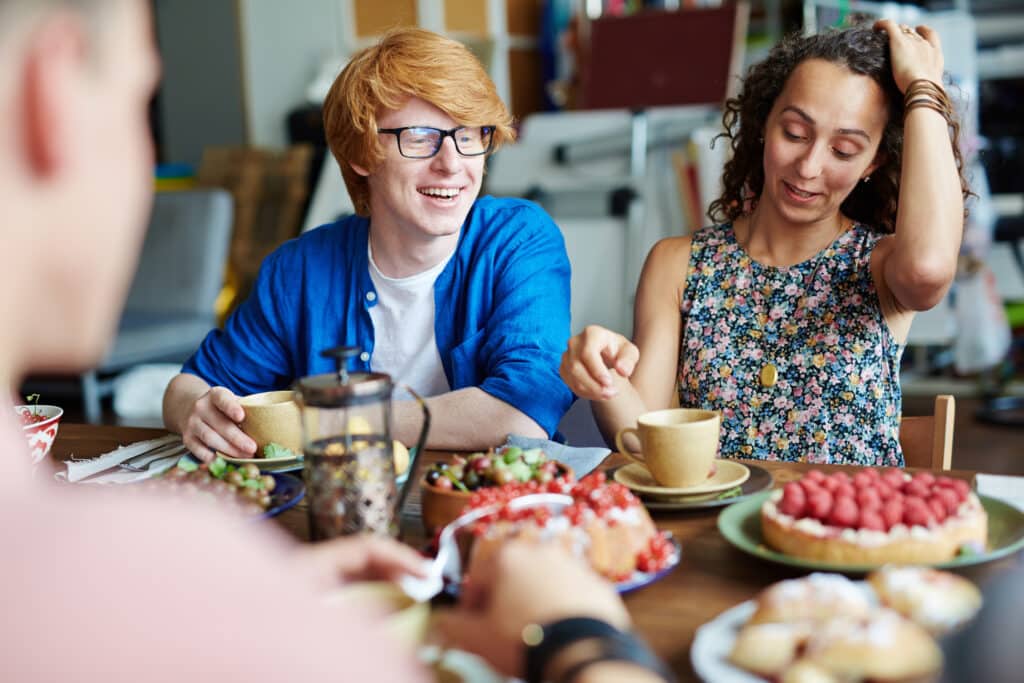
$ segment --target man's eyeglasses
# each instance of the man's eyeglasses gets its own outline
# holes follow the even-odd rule
[[[419,126],[411,126],[398,128],[378,129],[378,134],[392,134],[396,137],[399,151],[402,156],[415,159],[431,158],[437,154],[446,137],[451,137],[459,154],[469,157],[483,155],[490,151],[493,139],[494,126],[479,126],[459,127],[448,130]]]

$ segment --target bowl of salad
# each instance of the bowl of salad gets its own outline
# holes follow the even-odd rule
[[[40,405],[37,403],[15,406],[15,416],[21,423],[27,442],[33,464],[40,462],[50,451],[58,433],[59,423],[63,414],[62,408],[50,405]],[[27,397],[30,401],[34,399],[38,402],[38,395]]]
[[[565,492],[575,483],[574,473],[568,465],[551,459],[540,448],[524,449],[514,446],[504,446],[485,452],[454,455],[449,461],[434,463],[425,473],[421,482],[421,513],[426,533],[432,534],[460,516],[473,493],[482,488],[497,487],[512,483],[534,482],[538,491]]]

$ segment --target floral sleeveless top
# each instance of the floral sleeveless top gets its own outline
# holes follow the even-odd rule
[[[898,370],[903,349],[894,339],[884,319],[870,271],[870,255],[881,235],[862,225],[855,225],[815,257],[786,269],[757,264],[737,242],[731,225],[705,227],[694,234],[681,313],[683,328],[678,375],[679,404],[723,411],[720,456],[840,464],[904,466],[898,435],[901,399]],[[777,380],[773,386],[762,386],[760,372],[770,362],[777,370]]]

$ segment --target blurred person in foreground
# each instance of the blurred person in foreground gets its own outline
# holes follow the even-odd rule
[[[0,602],[4,607],[0,679],[13,681],[98,680],[215,680],[229,674],[250,680],[302,680],[337,671],[337,659],[327,657],[343,646],[347,671],[368,680],[385,671],[394,680],[416,680],[417,668],[411,659],[384,655],[391,646],[373,614],[332,612],[321,605],[317,594],[343,579],[382,578],[423,570],[416,552],[390,540],[360,537],[300,550],[272,525],[245,525],[204,505],[169,504],[120,491],[63,490],[30,473],[27,446],[8,399],[0,412],[0,543],[6,548]],[[6,389],[17,387],[28,371],[79,371],[99,361],[109,342],[136,262],[151,199],[152,150],[146,109],[159,72],[146,3],[133,0],[0,0],[0,110],[7,123],[0,149],[0,194],[5,210],[0,268],[0,299],[5,333],[0,340],[0,376]],[[274,638],[274,647],[246,647],[245,643],[260,642],[287,627],[289,638]]]
[[[213,508],[84,488],[62,489],[30,474],[26,444],[8,399],[0,413],[0,546],[5,549],[0,597],[4,612],[0,635],[0,680],[22,683],[62,681],[200,681],[423,680],[425,675],[410,653],[388,637],[379,614],[358,606],[326,607],[322,594],[340,582],[422,572],[422,561],[415,552],[388,539],[356,537],[299,549],[274,525],[243,524]],[[144,1],[129,0],[0,0],[0,112],[7,123],[0,149],[0,198],[5,210],[0,267],[0,309],[6,332],[0,338],[0,380],[11,389],[31,370],[78,371],[98,361],[109,341],[133,270],[150,200],[151,149],[146,108],[159,72]],[[585,615],[622,629],[628,621],[618,596],[583,565],[549,549],[513,547],[504,561],[514,563],[515,573],[480,577],[496,598],[481,597],[458,613],[498,636],[489,644],[462,638],[493,659],[527,649],[515,636],[525,624]],[[534,588],[560,576],[556,603]],[[599,662],[577,680],[599,680],[609,665]],[[641,666],[612,663],[642,681],[649,674]],[[513,613],[496,608],[507,601],[517,606]]]
[[[721,456],[842,464],[904,466],[898,436],[901,405],[899,366],[914,314],[937,305],[953,282],[964,220],[964,198],[969,193],[961,170],[956,113],[942,86],[943,58],[938,33],[923,25],[915,29],[883,20],[876,25],[787,37],[747,73],[738,96],[727,101],[723,120],[732,155],[724,170],[722,196],[712,203],[709,216],[720,224],[657,243],[648,256],[637,291],[633,340],[595,325],[570,340],[560,372],[572,390],[589,400],[606,440],[647,412],[677,405],[721,411]]]
[[[551,436],[573,397],[558,376],[558,360],[569,335],[569,263],[560,231],[542,209],[526,200],[479,196],[487,157],[513,138],[511,117],[483,66],[463,44],[425,30],[405,27],[386,34],[378,43],[357,53],[337,78],[323,104],[326,139],[339,165],[357,212],[286,243],[265,259],[252,294],[227,321],[224,330],[213,330],[167,389],[164,402],[165,425],[180,434],[195,455],[210,460],[215,450],[234,457],[251,457],[257,444],[238,428],[245,414],[237,396],[289,387],[300,376],[336,371],[336,360],[320,356],[323,350],[345,344],[363,349],[355,364],[360,371],[385,372],[427,398],[433,416],[427,444],[434,448],[485,449],[502,442],[509,433],[535,437]],[[401,442],[412,443],[419,431],[420,408],[410,400],[395,405],[394,433]]]

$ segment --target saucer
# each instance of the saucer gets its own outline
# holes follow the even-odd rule
[[[745,463],[750,472],[750,477],[739,486],[719,492],[704,494],[669,496],[663,496],[647,494],[640,494],[641,501],[650,511],[683,511],[727,506],[760,492],[772,488],[773,478],[769,471],[757,465]]]
[[[723,491],[738,486],[748,479],[750,471],[745,465],[730,460],[718,459],[715,474],[699,484],[687,487],[666,487],[658,485],[647,468],[638,463],[631,463],[616,470],[614,474],[615,480],[636,492],[663,497],[676,497],[705,494]]]
[[[215,450],[215,455],[220,457],[227,462],[236,465],[256,464],[262,469],[264,465],[272,465],[301,464],[302,459],[301,455],[272,458],[235,458],[224,454]]]

